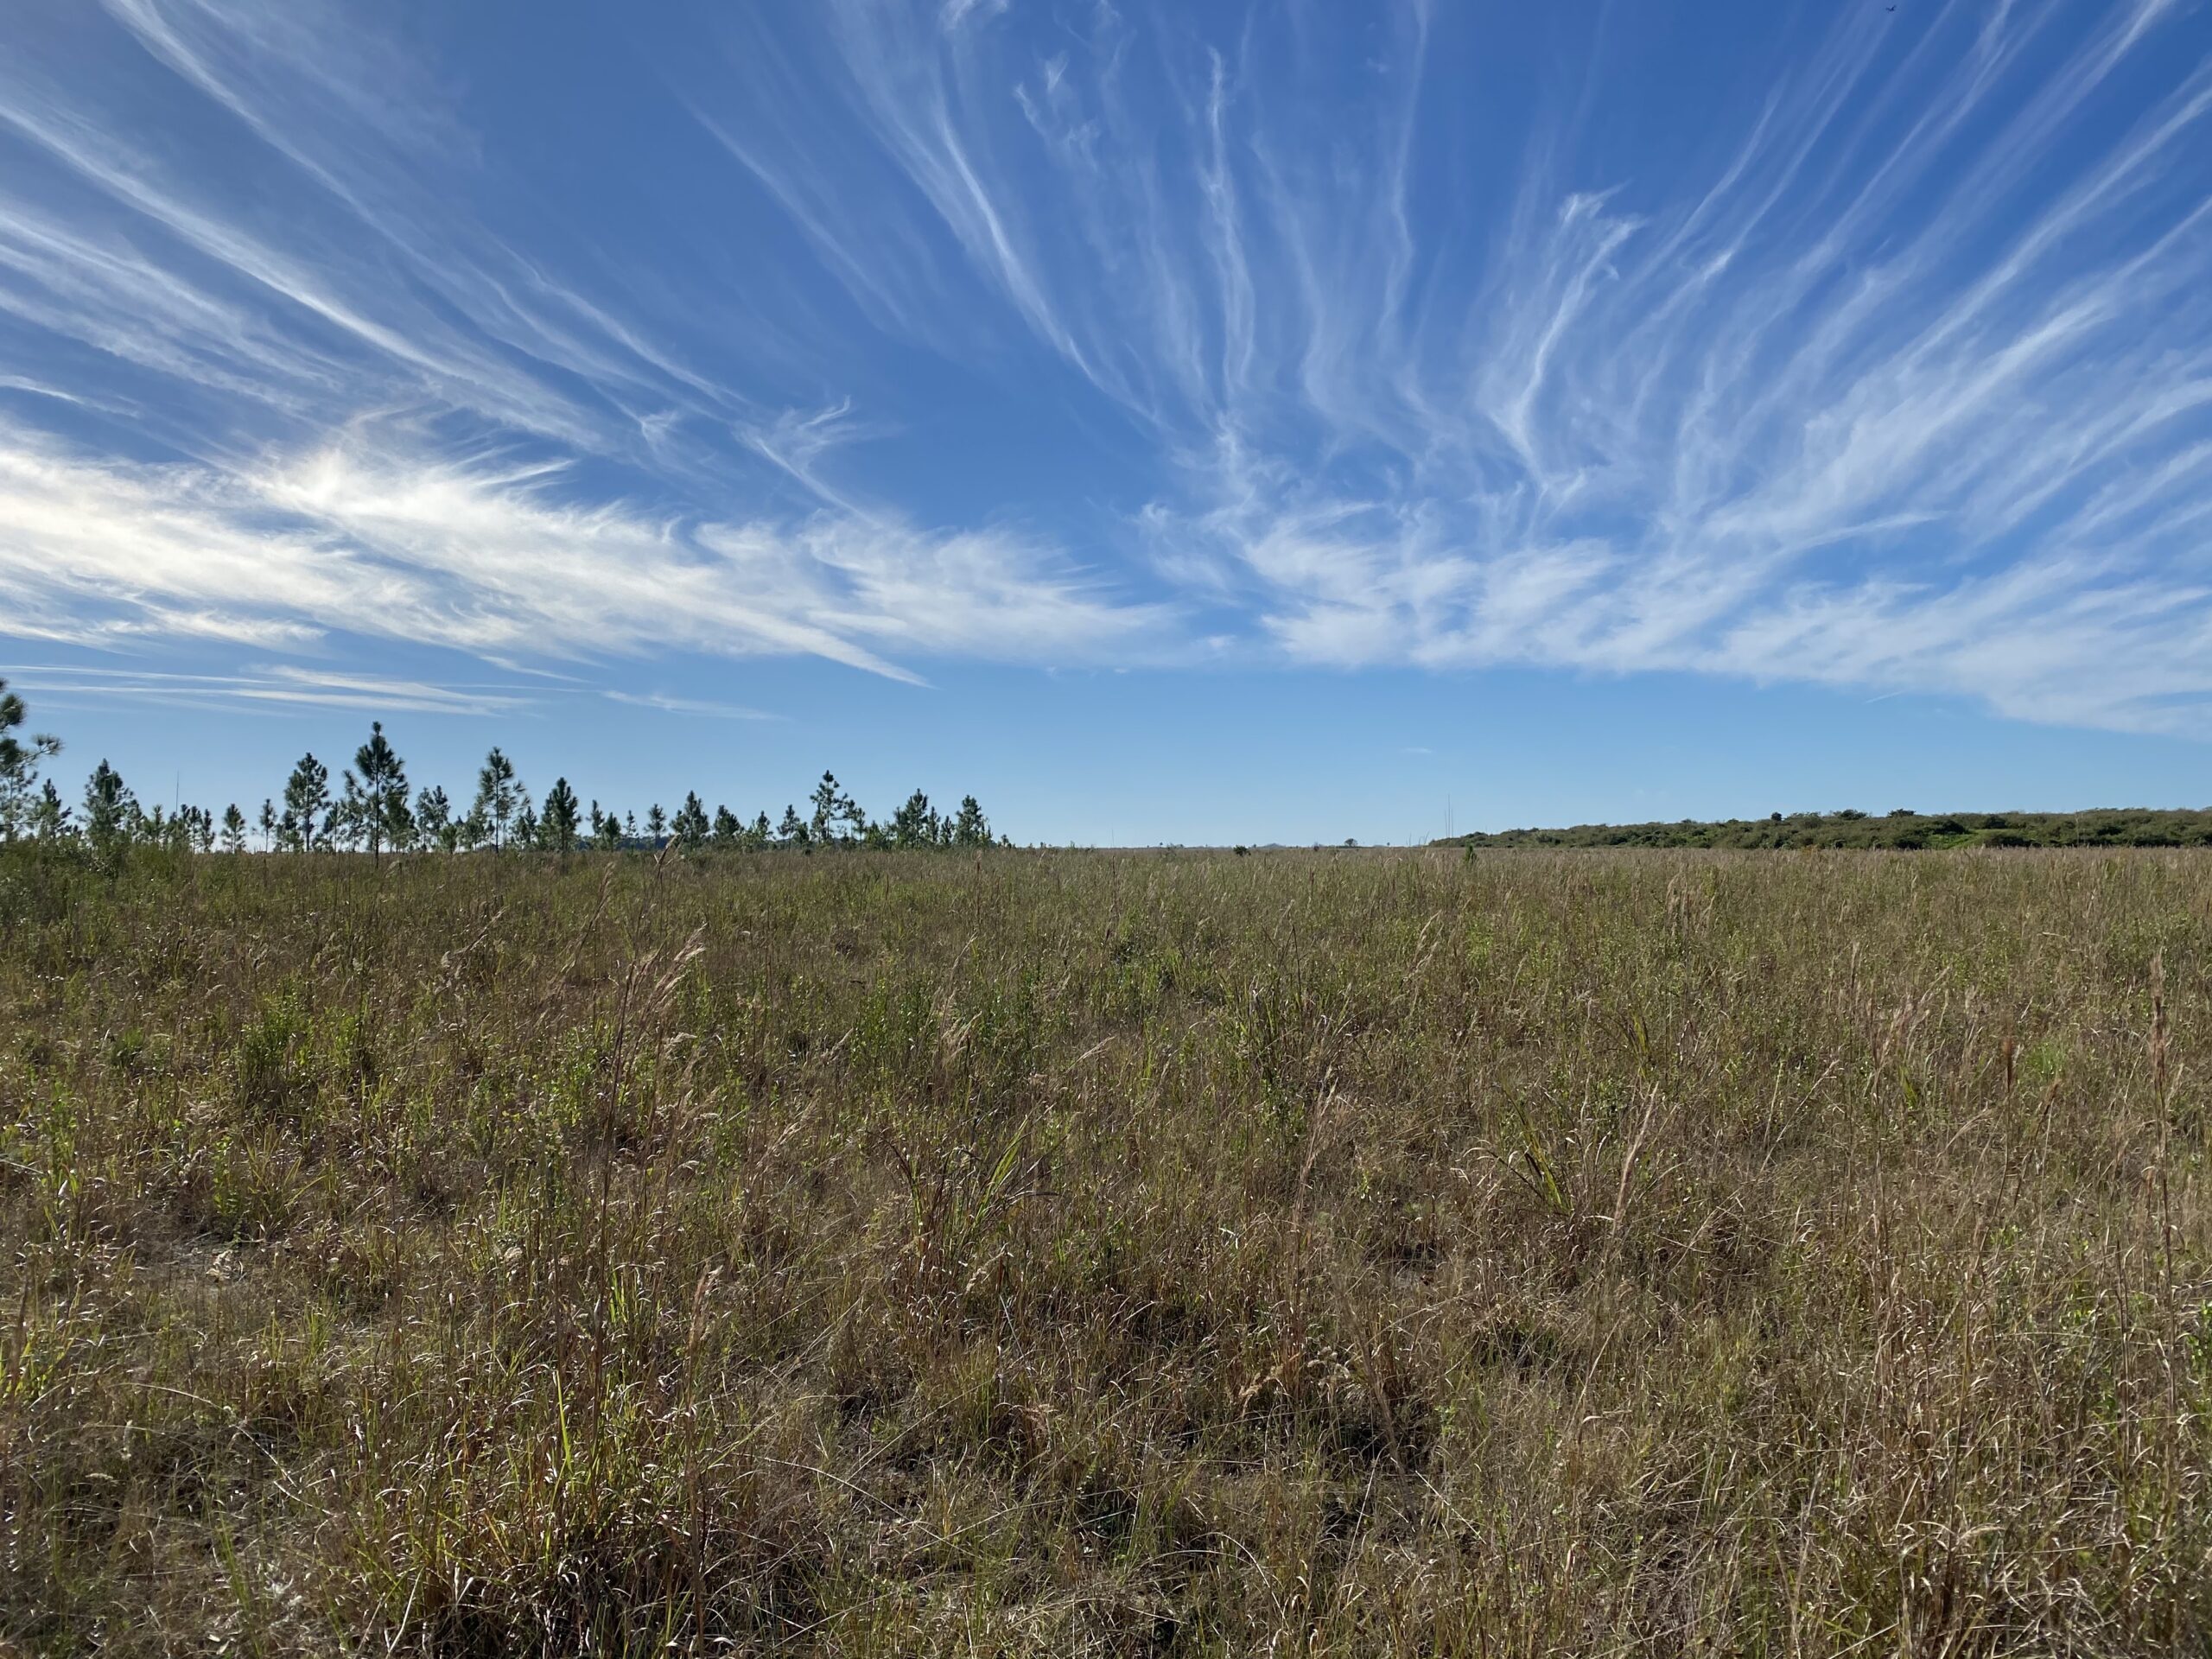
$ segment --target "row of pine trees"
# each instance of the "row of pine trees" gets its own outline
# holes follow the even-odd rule
[[[495,746],[478,772],[474,795],[465,806],[436,785],[410,790],[404,763],[378,722],[334,782],[326,764],[309,752],[294,766],[279,798],[264,799],[252,821],[234,802],[219,817],[202,806],[143,807],[108,760],[101,760],[73,807],[41,769],[62,747],[53,736],[17,737],[28,711],[0,679],[0,841],[83,842],[103,852],[134,844],[165,846],[181,851],[292,851],[538,850],[564,853],[590,849],[850,846],[891,849],[980,848],[995,844],[988,822],[972,794],[954,812],[941,812],[918,788],[887,819],[874,819],[826,770],[809,798],[809,812],[788,804],[775,824],[763,810],[747,822],[724,804],[709,810],[695,791],[671,813],[655,802],[643,817],[584,804],[563,776],[535,802],[512,760]]]

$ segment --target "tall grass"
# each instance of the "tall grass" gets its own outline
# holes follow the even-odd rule
[[[0,1634],[21,1652],[1620,1653],[2154,1653],[2212,1638],[2207,1103],[2212,865],[2188,853],[1904,855],[1315,854],[675,859],[142,859],[116,875],[16,860],[0,874]]]

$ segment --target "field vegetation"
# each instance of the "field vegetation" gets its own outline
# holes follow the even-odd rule
[[[2053,812],[1971,812],[1923,814],[1902,809],[1878,817],[1850,808],[1834,812],[1771,813],[1766,818],[1584,825],[1551,829],[1520,829],[1452,837],[1446,843],[1472,847],[1630,848],[1758,849],[1947,849],[1975,847],[2212,847],[2212,810],[2136,809]]]
[[[1891,812],[1878,818],[1847,807],[1840,812],[1770,812],[1765,818],[1683,818],[1678,823],[1580,823],[1563,830],[1502,830],[1434,842],[1461,847],[1694,847],[1758,853],[1802,846],[1834,850],[1855,846],[1899,853],[1974,847],[2212,847],[2212,812],[2143,807],[2095,807],[2088,812]]]
[[[2212,1631],[2208,1037],[2212,865],[2179,853],[1114,855],[1007,851],[211,855],[16,846],[0,864],[0,1642],[24,1653],[2149,1653],[2201,1649]]]

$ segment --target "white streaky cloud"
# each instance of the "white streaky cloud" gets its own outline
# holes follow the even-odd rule
[[[90,401],[77,394],[30,378],[11,374],[0,374],[0,389],[73,404],[85,405]]]
[[[635,693],[608,690],[601,694],[607,699],[622,704],[674,714],[724,719],[754,721],[775,720],[782,717],[757,709],[710,700],[687,698],[659,693]]]
[[[190,702],[283,704],[478,715],[512,713],[529,709],[534,699],[473,686],[448,686],[404,677],[321,672],[289,664],[276,664],[257,672],[223,675],[75,665],[35,665],[16,671],[18,681],[41,692],[159,703]]]
[[[942,0],[940,15],[943,27],[949,31],[959,29],[974,15],[995,16],[1005,11],[1011,0]]]
[[[289,664],[276,664],[242,683],[239,696],[272,701],[322,702],[363,708],[392,707],[433,713],[487,714],[528,709],[537,701],[537,696],[472,684],[446,685],[416,679],[313,669]]]
[[[672,647],[721,656],[811,655],[899,679],[918,677],[890,652],[911,658],[956,653],[1010,661],[1088,660],[1138,642],[1166,621],[1160,610],[1121,604],[1039,549],[1000,532],[940,534],[821,515],[791,524],[704,523],[618,502],[577,505],[555,493],[562,469],[547,465],[464,466],[365,448],[359,435],[241,473],[87,461],[0,428],[0,631],[83,642],[184,632],[269,647],[346,632],[408,639],[488,658],[504,653],[571,659],[641,655]]]
[[[490,391],[506,387],[510,394],[486,401],[485,414],[573,440],[582,435],[512,372],[482,353],[472,350],[448,352],[359,308],[334,289],[320,271],[217,213],[204,210],[168,181],[155,176],[144,157],[128,154],[79,118],[41,106],[41,101],[18,85],[0,105],[0,122],[92,187],[181,240],[194,252],[226,268],[281,301],[445,391],[474,385]]]
[[[373,12],[315,0],[105,0],[130,59],[106,80],[23,54],[0,65],[0,344],[42,343],[0,380],[11,415],[116,433],[110,454],[0,426],[0,626],[16,636],[123,648],[174,636],[321,653],[365,631],[531,666],[654,652],[807,655],[916,680],[931,658],[1663,671],[1967,696],[2019,718],[2212,733],[2212,66],[2202,10],[2161,0],[2084,7],[1808,8],[1790,15],[1788,52],[1711,88],[1659,171],[1620,130],[1666,88],[1611,106],[1605,74],[1529,96],[1484,78],[1526,73],[1477,16],[1414,3],[1329,13],[1242,20],[1122,4],[1058,11],[974,0],[729,10],[664,70],[696,154],[697,270],[647,246],[537,247],[454,96]],[[931,397],[873,365],[887,339],[1107,436],[1096,497],[1032,506],[1017,464],[932,442]],[[873,444],[958,474],[962,498],[1006,500],[949,524],[862,486]],[[136,109],[149,75],[223,131],[225,168],[195,166],[188,123]],[[1077,569],[1058,548],[1103,544],[1103,569]],[[1470,121],[1503,93],[1526,121]]]
[[[469,199],[482,158],[474,136],[448,112],[442,90],[364,13],[311,0],[297,6],[227,0],[115,0],[105,8],[138,45],[265,146],[266,164],[214,178],[123,133],[124,124],[69,102],[30,60],[13,77],[0,68],[0,130],[22,144],[23,192],[0,197],[0,318],[10,314],[181,383],[221,390],[241,406],[240,427],[262,436],[331,426],[371,409],[419,405],[695,480],[728,476],[728,455],[683,438],[687,421],[710,431],[776,420],[778,406],[722,383],[664,341],[659,320],[627,302],[643,284],[549,270],[495,233]],[[313,188],[299,207],[275,219],[242,206],[257,197],[292,200],[302,179]],[[187,448],[207,441],[188,424],[166,435]]]
[[[2204,566],[2212,419],[2212,65],[2173,41],[2182,9],[2150,0],[2068,21],[2050,7],[1916,17],[1909,41],[1851,10],[1717,124],[1712,170],[1700,177],[1577,176],[1578,114],[1538,125],[1522,152],[1480,158],[1515,186],[1496,227],[1465,226],[1415,210],[1448,148],[1419,140],[1449,109],[1422,92],[1438,19],[1422,5],[1388,12],[1370,108],[1315,115],[1306,77],[1329,73],[1290,29],[1218,41],[1103,13],[1076,29],[920,28],[900,9],[838,0],[812,102],[870,131],[906,188],[878,213],[933,223],[1014,320],[1160,436],[1167,479],[1127,524],[1156,575],[1197,601],[1239,608],[1262,655],[1328,666],[1527,663],[1609,673],[1661,669],[1975,695],[2006,714],[2145,729],[2212,732]],[[835,192],[799,124],[759,121],[700,95],[700,106],[782,200],[821,202]],[[944,280],[895,257],[871,267],[886,317],[925,302]],[[2072,22],[2082,37],[2054,59],[2051,35]],[[862,243],[811,221],[855,261]]]

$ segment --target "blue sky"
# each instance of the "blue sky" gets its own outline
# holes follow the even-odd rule
[[[303,748],[341,759],[380,715],[420,780],[462,784],[489,743],[610,804],[682,797],[779,810],[830,766],[872,806],[971,789],[1020,841],[1401,840],[1512,823],[1834,809],[2207,804],[2212,787],[2212,8],[2186,0],[1219,6],[1036,0],[629,7],[29,0],[0,60],[0,670],[67,741],[70,783],[105,754],[150,799],[259,802]]]

